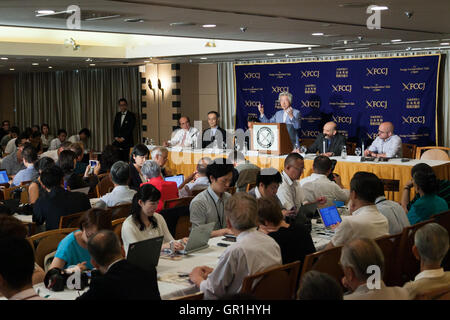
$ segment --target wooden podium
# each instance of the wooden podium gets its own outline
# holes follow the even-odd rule
[[[266,123],[252,122],[251,139],[251,145],[249,149],[265,153],[279,155],[283,155],[291,153],[293,149],[292,143],[287,130],[286,124],[282,123]]]

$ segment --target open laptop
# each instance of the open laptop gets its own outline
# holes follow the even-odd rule
[[[166,181],[172,181],[177,183],[177,187],[179,188],[179,187],[184,181],[184,175],[180,174],[182,175],[178,175],[166,177],[163,179]]]
[[[189,238],[184,250],[178,251],[181,254],[189,254],[209,247],[208,242],[215,225],[215,221],[210,223],[193,227],[190,233]]]
[[[163,242],[163,236],[158,237],[145,240],[129,244],[127,256],[127,260],[131,263],[140,268],[144,270],[150,271],[158,265],[160,254],[161,249]]]
[[[9,178],[7,174],[7,171],[5,170],[0,170],[0,184],[7,183],[9,183]]]

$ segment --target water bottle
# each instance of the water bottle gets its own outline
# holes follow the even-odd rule
[[[346,159],[347,157],[347,153],[346,146],[343,146],[341,153],[341,157],[342,159]]]

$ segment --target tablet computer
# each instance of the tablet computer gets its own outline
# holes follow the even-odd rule
[[[0,170],[0,184],[7,183],[9,183],[9,178],[7,174],[7,171],[5,170]]]
[[[327,207],[319,209],[318,210],[323,222],[326,227],[330,227],[330,226],[341,222],[342,220],[336,206],[329,206],[331,207]]]
[[[182,175],[178,175],[166,177],[163,179],[166,181],[172,181],[177,183],[177,187],[178,187],[183,183],[184,179],[184,175],[180,174]]]

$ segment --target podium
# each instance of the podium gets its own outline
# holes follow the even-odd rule
[[[291,153],[293,149],[292,143],[287,130],[286,124],[282,123],[264,123],[254,122],[252,126],[251,135],[251,145],[250,149],[253,150],[265,153],[277,155],[283,155]]]

